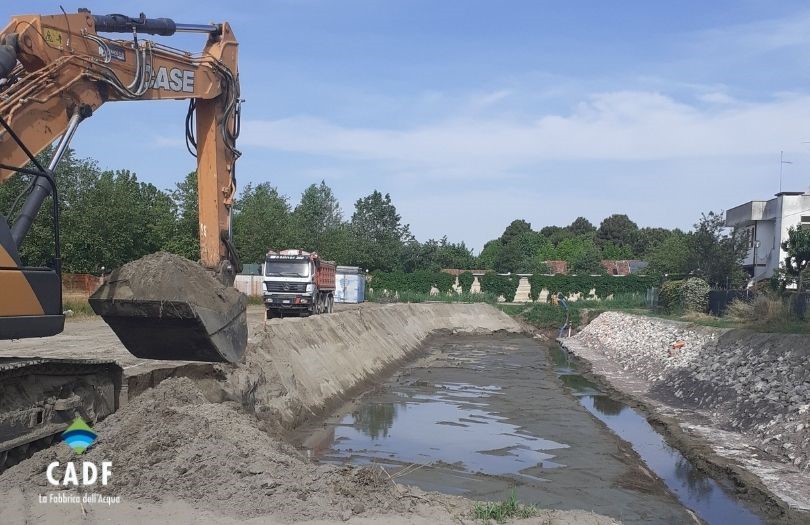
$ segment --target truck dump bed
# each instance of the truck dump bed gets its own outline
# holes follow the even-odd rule
[[[315,283],[318,288],[323,291],[334,291],[336,288],[335,273],[336,275],[336,263],[332,261],[325,261],[321,260],[317,267],[315,278]]]

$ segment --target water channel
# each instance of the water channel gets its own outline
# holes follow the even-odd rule
[[[605,394],[579,374],[563,350],[520,335],[437,337],[427,354],[326,422],[300,431],[298,442],[316,461],[380,465],[399,482],[482,500],[501,500],[514,491],[521,501],[549,508],[589,510],[631,523],[695,523],[694,514],[707,523],[755,524],[763,521],[722,486],[696,468],[656,432],[638,412]]]

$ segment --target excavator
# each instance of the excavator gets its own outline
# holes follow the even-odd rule
[[[105,103],[123,101],[188,100],[185,143],[197,161],[200,263],[224,287],[232,286],[240,265],[231,237],[231,211],[236,188],[235,168],[241,104],[237,65],[237,41],[229,24],[181,24],[167,18],[132,17],[116,14],[97,16],[84,8],[75,13],[15,16],[0,33],[0,184],[15,176],[26,176],[31,180],[17,200],[23,204],[13,217],[0,215],[0,340],[53,336],[63,331],[59,206],[59,182],[53,173],[79,127]],[[114,411],[121,379],[112,360],[62,359],[4,356],[0,353],[0,469],[21,459],[38,445],[47,445],[78,414],[91,423]],[[247,329],[243,294],[219,294],[227,304],[215,310],[175,294],[184,287],[174,286],[175,297],[162,297],[160,289],[134,291],[115,279],[115,271],[102,291],[92,295],[91,305],[133,355],[144,358],[220,362],[238,362],[246,349]],[[47,266],[26,266],[20,253],[37,215],[49,212],[53,235],[53,261]],[[149,39],[145,35],[169,37],[178,33],[201,33],[207,40],[201,53],[182,51]],[[53,144],[53,156],[45,163],[37,155]],[[104,34],[126,35],[117,40]]]

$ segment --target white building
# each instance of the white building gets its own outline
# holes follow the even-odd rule
[[[726,211],[725,224],[738,230],[742,229],[748,232],[749,250],[742,264],[756,281],[769,278],[784,261],[786,254],[781,248],[781,243],[787,239],[787,232],[790,227],[810,227],[810,193],[796,192],[781,192],[768,201],[752,201]]]

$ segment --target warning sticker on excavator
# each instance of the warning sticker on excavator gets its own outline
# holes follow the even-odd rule
[[[54,29],[49,28],[45,27],[43,33],[44,39],[48,44],[56,46],[63,46],[63,40],[62,33]]]

